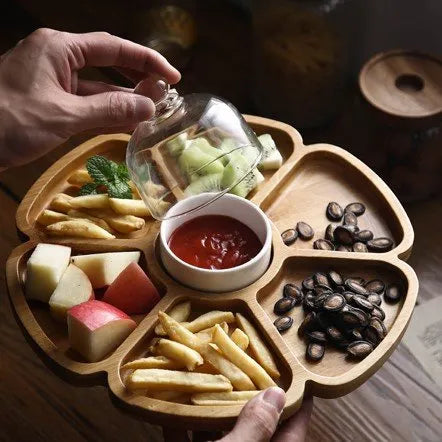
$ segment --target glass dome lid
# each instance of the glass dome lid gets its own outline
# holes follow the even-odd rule
[[[246,197],[264,178],[256,167],[262,156],[262,147],[257,137],[234,106],[220,98],[206,94],[192,94],[181,97],[175,89],[170,89],[165,85],[163,96],[156,103],[156,113],[152,118],[139,124],[130,139],[126,155],[126,162],[132,179],[154,218],[162,220],[183,215],[207,205],[227,192]],[[168,215],[169,209],[179,201],[191,196],[210,192],[214,197],[202,205],[181,211],[174,210],[174,216]]]

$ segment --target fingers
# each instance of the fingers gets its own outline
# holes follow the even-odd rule
[[[304,400],[302,406],[296,414],[283,423],[273,441],[274,442],[304,442],[306,437],[309,422],[313,406],[313,400],[311,397]]]
[[[77,87],[76,91],[77,95],[84,96],[114,91],[119,91],[123,92],[132,93],[134,89],[109,84],[102,82],[85,80],[79,79],[77,83]],[[145,95],[144,93],[140,95]]]
[[[93,33],[79,34],[70,34],[72,38],[74,62],[77,65],[72,67],[77,70],[85,66],[115,66],[139,72],[143,74],[155,73],[169,83],[174,84],[178,82],[181,77],[179,71],[174,68],[165,58],[156,51],[130,41],[106,33],[98,32]]]
[[[277,387],[271,387],[258,395],[247,403],[244,407],[239,416],[236,424],[232,431],[220,441],[227,442],[268,442],[271,438],[276,430],[280,415],[285,403],[285,394],[283,390]]]
[[[98,128],[127,127],[133,127],[137,123],[150,118],[155,113],[155,107],[151,99],[143,96],[131,93],[117,91],[112,91],[83,97],[73,96],[72,110],[74,114],[72,124],[72,130],[75,132],[81,132],[90,129]]]

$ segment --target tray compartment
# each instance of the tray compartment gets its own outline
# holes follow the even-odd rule
[[[284,285],[288,283],[294,283],[300,286],[304,279],[316,272],[326,272],[333,269],[340,273],[345,277],[360,276],[367,280],[378,278],[387,283],[399,283],[404,287],[405,293],[408,293],[408,280],[401,270],[389,263],[384,261],[330,257],[308,257],[294,256],[286,259],[276,277],[265,287],[258,292],[257,299],[270,318],[272,322],[278,317],[273,311],[274,303],[281,298]],[[309,371],[319,375],[332,377],[342,375],[359,363],[346,358],[346,353],[331,346],[327,346],[324,358],[318,363],[309,362],[305,357],[306,341],[298,335],[298,327],[305,316],[302,305],[294,307],[288,314],[295,320],[292,327],[286,332],[282,336],[288,347],[301,364]],[[389,304],[383,300],[381,306],[386,315],[384,323],[388,330],[392,328],[401,310],[406,298],[405,296],[398,304]]]
[[[295,227],[298,221],[304,221],[311,225],[315,232],[313,239],[308,241],[297,240],[289,249],[313,249],[313,243],[316,239],[324,238],[326,227],[332,222],[326,216],[326,207],[330,201],[336,201],[344,208],[347,204],[357,201],[362,202],[366,207],[366,212],[358,218],[358,225],[361,229],[371,229],[375,237],[386,236],[392,238],[396,246],[403,240],[403,230],[400,222],[392,207],[376,185],[360,170],[356,168],[337,152],[335,153],[323,150],[308,151],[294,165],[291,171],[263,201],[261,207],[275,224],[280,232]],[[333,222],[335,226],[342,222]]]

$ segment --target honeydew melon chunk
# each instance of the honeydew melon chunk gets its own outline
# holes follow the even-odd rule
[[[188,145],[188,134],[185,132],[183,132],[166,143],[167,148],[171,156],[176,157],[178,157],[182,152]]]
[[[222,172],[218,174],[211,174],[200,177],[189,184],[184,191],[184,194],[187,196],[197,195],[201,193],[208,192],[218,192],[222,190],[221,181],[223,176]]]
[[[281,167],[283,159],[273,139],[270,134],[263,134],[258,137],[258,139],[261,143],[263,147],[262,157],[258,167],[261,169],[266,170],[277,169]]]
[[[216,173],[222,173],[224,169],[222,161],[213,156],[203,151],[196,145],[191,145],[183,151],[179,158],[178,162],[182,172],[190,176],[194,173],[198,173],[200,175],[206,175]]]

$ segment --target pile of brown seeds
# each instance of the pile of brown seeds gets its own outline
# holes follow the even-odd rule
[[[284,243],[288,246],[292,244],[296,241],[298,237],[303,240],[307,241],[313,238],[314,234],[314,231],[310,225],[302,221],[297,223],[296,228],[288,229],[281,233],[281,237]]]
[[[345,278],[338,272],[331,270],[327,273],[317,272],[302,282],[302,287],[292,283],[286,284],[283,290],[283,296],[274,304],[274,313],[280,316],[273,322],[278,331],[283,332],[289,329],[293,323],[293,319],[286,314],[296,306],[302,304],[306,315],[298,330],[299,334],[307,339],[306,357],[311,361],[319,361],[324,356],[327,344],[346,351],[349,358],[363,359],[383,340],[387,333],[384,323],[385,314],[381,306],[383,297],[386,302],[395,303],[403,297],[403,289],[397,284],[386,285],[382,280],[376,279],[366,282],[362,277],[351,277]]]
[[[344,209],[336,202],[330,202],[326,209],[326,214],[329,220],[334,221],[342,221],[342,225],[335,226],[334,224],[329,224],[326,229],[324,239],[318,239],[313,244],[314,249],[327,250],[332,250],[350,252],[386,252],[392,249],[393,245],[393,241],[387,237],[382,237],[374,238],[373,232],[367,229],[361,230],[358,226],[358,217],[364,214],[366,209],[362,203],[356,202],[348,204]]]

